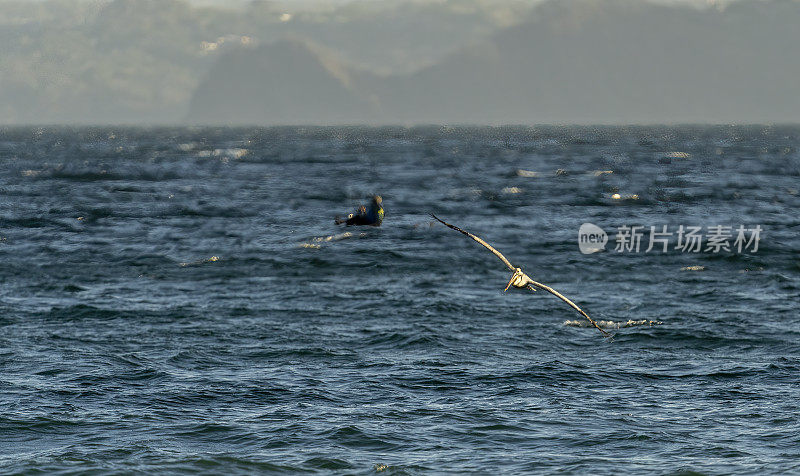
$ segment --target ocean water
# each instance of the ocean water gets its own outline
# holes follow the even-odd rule
[[[3,474],[235,473],[406,474],[480,473],[485,474],[757,474],[800,473],[800,216],[800,127],[554,127],[524,128],[6,128],[0,130],[0,469]],[[615,251],[620,226],[663,227],[761,227],[757,249],[681,251],[675,239],[646,253],[647,233],[639,250]],[[486,239],[535,280],[554,286],[615,334],[606,339],[563,302],[544,292],[503,291],[511,273],[482,246],[430,219],[431,212]],[[382,228],[335,227],[334,215],[347,213],[376,193],[382,194],[387,215]],[[578,228],[591,222],[609,234],[605,252],[580,253]]]

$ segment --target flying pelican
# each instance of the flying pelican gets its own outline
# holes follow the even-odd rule
[[[537,282],[533,280],[518,267],[513,266],[504,255],[480,238],[468,232],[446,222],[442,220],[433,214],[430,214],[433,218],[444,225],[469,237],[480,244],[485,247],[500,259],[513,273],[504,291],[505,293],[512,285],[516,288],[526,288],[535,291],[541,289],[550,293],[564,301],[579,313],[591,322],[591,324],[607,337],[612,336],[603,329],[586,313],[570,300],[549,286]]]

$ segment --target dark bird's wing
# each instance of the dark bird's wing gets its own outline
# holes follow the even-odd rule
[[[541,289],[550,293],[559,298],[565,302],[587,319],[592,323],[592,325],[602,332],[606,337],[610,337],[610,334],[599,326],[594,320],[574,303],[570,300],[557,291],[550,287],[541,283],[536,282],[531,279],[529,286]]]
[[[455,226],[445,222],[433,214],[430,215],[438,221],[446,226],[459,232],[469,237],[488,249],[501,260],[502,260],[507,267],[512,271],[515,271],[516,269],[502,254],[490,245],[480,238],[470,233]]]

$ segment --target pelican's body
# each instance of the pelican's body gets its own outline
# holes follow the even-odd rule
[[[514,267],[507,258],[494,248],[479,237],[446,222],[431,214],[432,217],[444,225],[461,233],[469,237],[480,244],[485,247],[499,258],[513,273],[504,291],[507,291],[510,287],[521,288],[526,288],[534,291],[541,289],[550,293],[561,299],[587,319],[601,332],[609,338],[610,334],[600,327],[597,323],[575,304],[570,300],[549,286],[537,282],[533,280],[518,267]]]
[[[504,291],[505,292],[512,286],[516,288],[529,288],[534,291],[537,290],[530,284],[534,281],[528,276],[519,268],[515,268],[514,273]]]

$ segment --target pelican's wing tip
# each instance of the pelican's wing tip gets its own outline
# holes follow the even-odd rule
[[[437,221],[449,227],[452,226],[437,216],[433,213],[429,213],[430,216]]]

